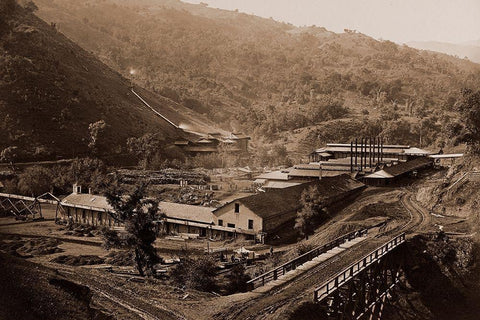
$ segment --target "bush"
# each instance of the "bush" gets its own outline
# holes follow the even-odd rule
[[[229,295],[238,292],[244,292],[248,291],[248,287],[247,282],[251,279],[250,276],[246,275],[245,273],[245,269],[243,265],[240,264],[233,267],[230,274],[228,278],[229,279],[228,288]]]
[[[314,249],[314,246],[310,244],[305,243],[301,243],[297,246],[296,250],[299,256],[304,254]]]
[[[186,287],[203,291],[209,292],[217,288],[215,279],[216,275],[216,264],[215,259],[211,256],[206,255],[196,259],[184,258],[173,270],[171,274],[173,281],[179,285],[186,286]]]

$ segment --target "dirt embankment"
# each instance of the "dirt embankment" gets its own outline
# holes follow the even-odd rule
[[[443,234],[428,236],[418,236],[408,241],[404,249],[404,262],[405,280],[400,287],[394,294],[391,302],[386,305],[384,319],[449,319],[477,319],[480,312],[480,245],[469,238],[450,239]]]
[[[92,306],[91,300],[92,294],[88,287],[74,283],[60,276],[53,270],[31,262],[0,252],[0,295],[0,319],[15,319],[19,320],[42,319],[63,319],[67,320],[76,319],[114,319],[110,315]]]

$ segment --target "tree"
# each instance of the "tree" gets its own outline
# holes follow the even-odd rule
[[[187,257],[183,258],[181,262],[175,268],[172,273],[172,277],[177,284],[188,286],[186,287],[204,291],[211,291],[216,289],[216,285],[215,278],[217,274],[217,268],[215,260],[211,255],[207,255],[194,259]]]
[[[15,146],[9,146],[1,151],[0,156],[0,161],[3,162],[13,163],[16,158],[17,158],[18,148]]]
[[[112,247],[120,247],[127,248],[133,251],[136,265],[138,271],[141,276],[154,273],[153,266],[160,261],[153,244],[156,238],[156,230],[154,221],[161,216],[159,209],[157,200],[149,199],[144,199],[147,184],[141,183],[135,187],[133,191],[126,195],[119,187],[114,187],[107,191],[105,195],[114,212],[109,213],[116,221],[125,224],[125,229],[127,233],[124,238],[112,235],[112,232],[104,231],[104,243],[107,248]],[[112,239],[118,239],[113,242]]]
[[[89,132],[89,138],[90,140],[88,146],[92,151],[92,152],[96,152],[97,150],[98,141],[100,137],[101,133],[103,133],[106,127],[106,123],[103,119],[93,123],[90,123],[88,128]]]
[[[247,282],[252,278],[246,274],[245,273],[245,268],[242,264],[238,264],[231,269],[231,272],[228,277],[229,281],[228,284],[228,292],[231,294],[238,292],[245,292],[249,289],[248,288]]]
[[[462,115],[462,119],[464,120],[465,134],[463,139],[467,144],[468,148],[468,152],[473,154],[480,155],[480,90],[475,92],[470,89],[462,89],[462,99],[458,105],[458,109]]]
[[[102,160],[94,158],[78,158],[73,161],[69,167],[63,167],[59,166],[53,169],[54,175],[53,184],[61,193],[71,189],[72,184],[76,183],[83,186],[91,188],[94,193],[103,193],[107,186],[115,182],[114,177],[107,174],[107,167]]]
[[[130,153],[135,156],[139,160],[139,164],[145,169],[149,167],[155,155],[159,154],[161,149],[164,144],[163,140],[159,138],[157,134],[147,133],[141,137],[137,138],[132,137],[127,140],[127,146]]]
[[[302,205],[302,209],[298,212],[294,228],[298,230],[301,235],[305,236],[308,240],[308,236],[313,233],[315,226],[320,218],[325,214],[324,206],[322,202],[322,198],[317,186],[310,186],[307,190],[303,191],[301,197],[300,201]]]
[[[1,1],[0,2],[0,15],[4,16],[12,14],[15,11],[16,7],[16,1],[14,0],[3,0]]]
[[[28,12],[32,13],[38,10],[38,6],[32,1],[28,1],[24,6],[24,7]]]
[[[38,166],[34,166],[28,168],[18,176],[18,187],[21,193],[26,195],[30,195],[34,197],[42,194],[46,192],[50,192],[52,188],[53,173],[50,169],[43,167]]]

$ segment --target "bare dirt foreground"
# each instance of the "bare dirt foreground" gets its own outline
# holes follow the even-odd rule
[[[332,218],[324,225],[318,228],[313,236],[301,243],[313,246],[322,244],[359,227],[380,226],[370,230],[368,239],[300,275],[292,281],[263,294],[249,292],[225,296],[176,287],[167,280],[147,279],[143,282],[136,282],[134,278],[106,271],[106,263],[110,253],[101,247],[101,239],[97,236],[79,237],[68,234],[52,221],[17,223],[11,217],[0,218],[0,293],[0,319],[211,319],[303,319],[313,312],[299,313],[298,308],[311,302],[313,289],[328,278],[397,234],[406,231],[412,236],[418,233],[435,233],[440,222],[443,226],[456,225],[459,219],[432,216],[417,203],[411,188],[368,188],[351,203],[335,209],[331,213]],[[295,256],[297,245],[282,246],[282,261]],[[164,253],[182,249],[178,245],[165,243]],[[190,247],[200,253],[203,244],[199,243]],[[160,241],[156,246],[163,247],[164,242]]]

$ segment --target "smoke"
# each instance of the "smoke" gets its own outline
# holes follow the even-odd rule
[[[185,123],[181,123],[183,122],[179,123],[178,127],[183,130],[190,131],[192,131],[193,128],[189,125]]]

